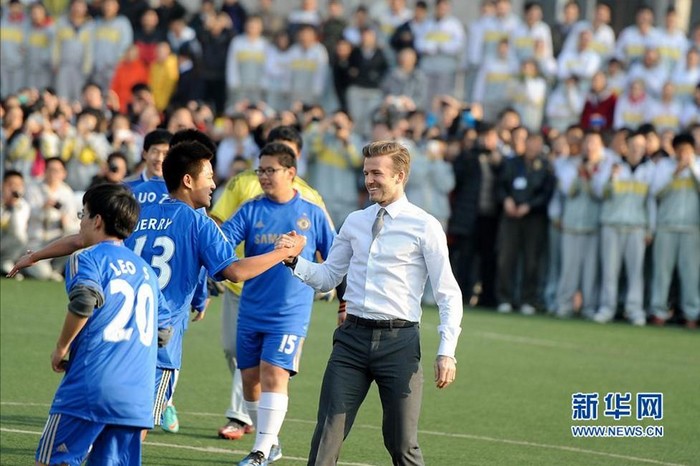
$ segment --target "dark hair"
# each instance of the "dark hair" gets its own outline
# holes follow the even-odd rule
[[[145,83],[137,83],[132,86],[131,91],[133,95],[142,91],[152,92],[152,91],[149,85]]]
[[[269,142],[261,150],[259,155],[260,159],[264,156],[272,156],[276,157],[281,165],[286,168],[297,167],[296,159],[296,155],[292,149],[286,144],[279,142]]]
[[[102,91],[102,90],[100,86],[94,81],[88,81],[83,85],[81,89],[81,93],[84,93],[88,88],[93,87],[97,88],[101,93]]]
[[[14,177],[19,177],[24,180],[24,177],[21,172],[20,172],[16,170],[6,170],[3,176],[3,182],[6,182],[9,178]]]
[[[173,136],[170,132],[164,129],[155,129],[144,136],[143,151],[148,151],[151,146],[159,144],[170,144]]]
[[[99,184],[88,189],[83,196],[83,204],[87,209],[91,219],[100,214],[105,226],[105,233],[110,236],[114,236],[120,239],[124,239],[131,235],[139,218],[140,207],[132,192],[127,186],[119,184]]]
[[[529,1],[524,4],[524,8],[523,9],[526,13],[530,10],[536,7],[540,8],[541,11],[542,7],[540,3],[536,1]]]
[[[129,165],[128,160],[125,154],[119,151],[115,151],[115,152],[110,153],[107,158],[107,164],[110,166],[115,159],[120,159],[124,161],[126,168],[127,166],[127,171]]]
[[[184,129],[176,132],[172,137],[170,141],[171,147],[184,142],[197,142],[203,145],[213,153],[216,153],[216,146],[209,136],[202,132],[196,129]]]
[[[673,137],[672,146],[675,150],[682,145],[688,144],[694,147],[695,145],[695,139],[691,133],[681,133]]]
[[[163,163],[163,176],[169,193],[174,193],[181,186],[183,177],[187,175],[194,177],[198,176],[202,169],[203,161],[212,159],[213,155],[212,151],[200,142],[189,140],[172,145]]]
[[[287,125],[283,125],[272,129],[269,133],[267,138],[267,142],[280,142],[284,141],[294,143],[298,149],[300,153],[303,146],[303,141],[301,135],[297,129],[292,126]]]
[[[64,169],[66,168],[66,164],[64,160],[62,158],[58,157],[50,157],[45,160],[45,166],[48,166],[52,162],[56,162],[60,163],[63,167]]]

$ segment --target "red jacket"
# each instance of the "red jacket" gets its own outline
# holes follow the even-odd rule
[[[614,114],[617,97],[614,93],[609,93],[598,96],[589,93],[586,100],[581,116],[580,124],[584,130],[592,129],[611,130],[613,125]]]

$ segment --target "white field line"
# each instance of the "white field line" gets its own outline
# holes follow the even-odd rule
[[[154,442],[146,440],[143,445],[154,447],[164,447],[172,449],[177,449],[201,452],[206,453],[231,454],[245,456],[249,451],[239,450],[234,450],[212,447],[199,447],[174,444],[163,442]],[[41,436],[41,432],[5,428],[0,426],[0,432],[12,433],[30,435]],[[337,465],[352,466],[374,466],[374,465],[366,463],[347,462],[339,461]],[[287,456],[286,455],[282,457],[285,461],[308,462],[307,458]]]
[[[532,442],[491,437],[479,435],[420,430],[418,434],[453,438],[457,438],[523,446],[529,447],[587,454],[649,464],[668,466],[685,466],[678,463],[671,463],[647,458],[624,455],[574,447],[544,444]],[[227,452],[232,451],[208,447],[193,447],[177,445],[154,443],[146,441],[145,445],[164,446],[183,449],[193,449],[198,451],[221,452]],[[28,403],[1,401],[0,405],[17,406],[42,406],[47,407],[51,405],[44,403]],[[212,417],[223,417],[222,413],[191,412],[181,411],[180,414],[185,415]],[[40,435],[40,432],[14,430],[0,427],[0,431]],[[289,422],[315,425],[315,421],[290,418],[284,420]],[[381,430],[379,426],[363,424],[355,424],[354,427],[373,430]],[[338,462],[349,466],[372,466],[361,463],[356,463]],[[285,456],[285,458],[296,461],[306,461],[306,459],[289,457]]]

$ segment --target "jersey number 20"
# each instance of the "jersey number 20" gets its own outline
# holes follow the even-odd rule
[[[124,297],[124,303],[110,323],[106,327],[103,332],[103,340],[110,342],[130,341],[134,328],[126,328],[132,316],[135,313],[135,321],[141,343],[145,346],[149,347],[153,344],[155,312],[155,298],[152,287],[144,283],[139,287],[137,293],[125,279],[115,279],[110,282],[109,291],[111,295],[120,294]]]

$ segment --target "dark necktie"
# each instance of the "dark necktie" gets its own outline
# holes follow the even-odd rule
[[[380,208],[378,212],[374,222],[372,226],[372,235],[373,241],[379,233],[383,227],[384,223],[384,216],[386,213],[386,209]]]

